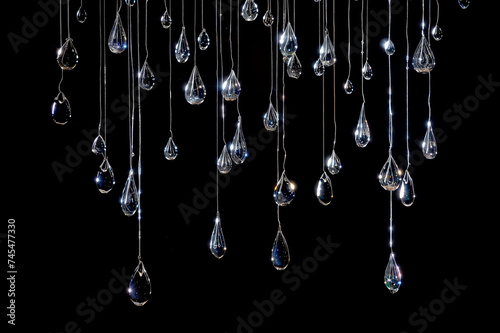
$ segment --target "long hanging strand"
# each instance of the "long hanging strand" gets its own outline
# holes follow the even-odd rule
[[[364,45],[365,61],[362,67],[362,72],[364,80],[370,80],[373,76],[373,70],[369,62],[369,0],[366,0],[366,14],[365,23],[363,22],[363,7],[361,12],[361,22],[362,26],[366,24],[366,30],[365,32],[362,27],[362,35],[363,33],[362,40],[362,44]],[[363,46],[362,51],[363,53]],[[362,8],[363,4],[362,2]]]
[[[172,29],[169,29],[169,34],[168,38],[169,38],[168,48],[169,52],[168,51],[169,57],[168,55],[169,61],[169,130],[170,136],[164,149],[164,155],[167,160],[174,160],[178,155],[178,148],[174,142],[173,135],[173,120],[172,97]],[[169,0],[168,10],[167,7],[164,16],[167,15],[170,17],[168,13],[171,12],[171,0]],[[162,22],[165,20],[169,20],[166,17]]]
[[[273,49],[273,32],[272,25],[274,21],[274,18],[271,13],[271,7],[270,0],[268,0],[268,8],[265,14],[263,19],[265,26],[269,27],[270,37],[270,82],[269,105],[267,110],[263,116],[263,121],[265,129],[269,131],[276,131],[278,127],[279,117],[278,113],[272,102],[272,98],[274,89],[274,67],[273,60],[274,62]],[[277,96],[277,89],[276,94]]]
[[[347,20],[348,24],[348,51],[347,49],[348,55],[347,53],[348,59],[348,75],[346,80],[344,83],[343,87],[346,94],[352,94],[354,89],[352,83],[350,79],[351,71],[351,25],[350,21],[351,13],[351,0],[348,0],[348,16]]]

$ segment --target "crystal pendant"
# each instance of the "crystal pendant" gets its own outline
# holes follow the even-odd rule
[[[287,63],[287,73],[289,77],[293,78],[298,79],[302,73],[302,66],[295,52],[289,59]]]
[[[364,79],[366,80],[370,80],[373,76],[373,71],[371,65],[366,61],[362,69],[362,74]]]
[[[134,272],[132,276],[130,281],[128,290],[129,296],[134,305],[138,306],[142,306],[147,303],[151,295],[151,284],[150,279],[142,261],[143,260],[139,260],[139,263]]]
[[[390,292],[394,294],[398,291],[400,287],[402,282],[402,278],[400,270],[395,260],[394,253],[391,252],[388,263],[385,270],[384,281],[385,286],[389,289]]]
[[[432,127],[430,122],[428,122],[427,129],[422,146],[423,153],[425,158],[429,159],[433,159],[436,157],[437,153],[437,144],[433,131]]]
[[[332,42],[329,36],[329,32],[326,28],[323,38],[323,43],[321,47],[320,48],[320,57],[322,60],[324,65],[328,67],[331,66],[336,63],[336,56],[334,47]]]
[[[368,123],[365,115],[365,111],[364,102],[363,104],[360,113],[357,125],[355,132],[355,141],[357,146],[363,148],[367,146],[371,138],[371,135]]]
[[[54,100],[51,107],[51,112],[53,121],[57,124],[63,125],[67,123],[71,117],[71,108],[69,102],[66,98],[63,92],[59,92],[59,93]]]
[[[133,6],[136,2],[136,0],[125,0],[125,3],[129,6]]]
[[[87,18],[87,14],[84,8],[80,7],[79,8],[76,14],[77,21],[80,23],[84,23],[85,22]]]
[[[206,89],[200,74],[196,65],[195,64],[192,71],[189,79],[185,87],[185,98],[188,103],[192,105],[198,105],[204,102],[206,95]]]
[[[415,70],[419,73],[425,74],[431,72],[435,65],[435,59],[434,55],[426,38],[423,35],[417,47],[413,56],[412,63]]]
[[[258,6],[255,2],[254,0],[246,0],[241,9],[241,17],[247,21],[253,21],[257,18],[258,14]]]
[[[66,70],[72,70],[77,65],[78,61],[78,55],[75,47],[71,38],[67,38],[61,48],[58,49],[57,56],[57,62],[61,68],[61,69]]]
[[[279,117],[278,113],[271,102],[270,101],[269,106],[267,112],[264,114],[263,119],[264,126],[266,130],[271,131],[275,131],[278,127],[278,123]]]
[[[202,30],[197,39],[200,50],[205,50],[209,47],[210,43],[210,39],[208,34],[206,31],[206,29],[202,29]]]
[[[295,196],[295,186],[287,177],[284,170],[279,180],[275,187],[273,195],[275,201],[277,205],[281,206],[285,206],[291,203]]]
[[[111,52],[118,54],[123,52],[127,47],[127,39],[126,35],[119,13],[117,13],[116,18],[110,33],[108,40],[108,46]]]
[[[327,162],[327,168],[329,172],[333,175],[338,174],[340,170],[342,167],[340,160],[338,156],[335,152],[335,150],[332,150],[332,153]]]
[[[285,238],[281,230],[281,226],[279,226],[278,231],[273,244],[272,251],[271,260],[275,269],[280,270],[285,270],[288,265],[290,261],[289,249]]]
[[[263,22],[263,24],[267,27],[271,27],[274,22],[274,17],[270,10],[267,10],[265,14],[264,14],[262,18]]]
[[[219,212],[217,212],[214,227],[211,235],[210,242],[210,250],[213,255],[218,259],[222,258],[226,251],[226,245],[221,225],[220,216]]]
[[[324,171],[316,185],[316,196],[321,204],[326,206],[330,204],[332,200],[333,196],[331,180],[326,172],[325,173]]]
[[[470,0],[458,0],[458,2],[459,6],[463,9],[467,9],[468,8],[470,4]]]
[[[323,75],[325,71],[325,67],[321,58],[321,56],[314,64],[313,66],[314,72],[316,76],[321,76]]]
[[[352,82],[348,79],[347,79],[344,84],[343,87],[346,94],[352,94],[354,89],[353,86]]]
[[[186,63],[189,58],[190,54],[190,50],[185,31],[185,27],[182,27],[182,30],[179,38],[177,43],[176,43],[174,52],[175,54],[176,60],[180,63]]]
[[[168,10],[166,7],[165,11],[161,17],[161,24],[163,28],[167,29],[171,26],[172,22],[172,19],[168,12]]]
[[[384,50],[386,54],[390,56],[394,54],[395,52],[395,47],[393,42],[391,42],[393,41],[389,39],[385,41],[384,46]]]
[[[286,57],[289,57],[293,55],[296,51],[298,47],[297,40],[294,31],[290,22],[288,22],[286,27],[281,36],[279,42],[279,47],[282,55]]]
[[[413,180],[408,170],[406,170],[404,175],[402,181],[399,191],[399,196],[403,205],[407,206],[408,207],[412,205],[415,199],[414,185]]]
[[[237,128],[232,142],[230,146],[230,154],[233,161],[237,164],[243,163],[248,155],[247,147],[242,128],[242,124],[241,117],[238,118]]]
[[[142,89],[149,91],[154,87],[156,80],[156,79],[153,72],[150,67],[146,59],[139,74],[139,84]]]
[[[227,145],[224,145],[224,147],[218,159],[217,164],[218,171],[222,174],[226,174],[229,173],[232,167],[232,160],[227,148]]]
[[[133,170],[131,169],[129,172],[129,174],[123,190],[120,202],[121,202],[121,207],[123,212],[126,216],[130,216],[134,215],[137,210],[139,203],[138,191],[135,182]]]
[[[94,140],[92,146],[92,152],[96,155],[104,154],[104,153],[106,149],[106,145],[104,140],[102,136],[99,134]]]
[[[173,140],[173,139],[172,135],[168,140],[168,141],[164,149],[164,155],[167,160],[173,160],[177,157],[178,153],[178,149]]]
[[[113,187],[115,183],[115,180],[113,171],[111,167],[107,158],[105,157],[99,168],[100,169],[97,174],[95,181],[96,181],[96,185],[98,189],[101,193],[106,193],[110,192]]]
[[[435,25],[432,30],[431,33],[434,39],[434,40],[439,41],[443,38],[443,32],[441,28],[439,26]]]
[[[385,190],[392,191],[396,190],[400,186],[401,180],[401,172],[398,167],[392,155],[389,155],[388,159],[381,170],[379,174],[379,180],[380,184]]]
[[[237,99],[241,92],[241,87],[239,82],[233,69],[231,71],[227,79],[223,82],[222,89],[222,95],[226,101],[234,101]]]

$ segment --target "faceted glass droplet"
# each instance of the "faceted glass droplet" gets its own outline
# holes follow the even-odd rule
[[[76,14],[77,21],[80,23],[84,23],[85,22],[87,18],[87,14],[84,8],[80,7],[79,8]]]
[[[391,154],[389,156],[380,173],[379,174],[379,180],[380,184],[385,190],[392,191],[396,190],[400,186],[401,180],[401,172]]]
[[[285,206],[291,203],[295,196],[295,186],[287,177],[284,171],[283,171],[279,180],[275,187],[273,195],[276,204],[280,206]]]
[[[106,145],[104,140],[102,136],[100,134],[94,139],[92,147],[92,152],[97,155],[104,154],[104,153],[106,149]]]
[[[412,205],[415,199],[414,185],[413,180],[407,168],[403,177],[402,182],[400,186],[399,192],[399,196],[403,205],[407,206],[407,207]]]
[[[247,21],[253,21],[257,18],[258,14],[258,6],[255,2],[254,0],[246,0],[241,9],[241,16]]]
[[[458,0],[458,2],[459,6],[463,9],[467,9],[468,8],[470,4],[470,0]]]
[[[195,64],[192,71],[189,79],[185,87],[185,98],[188,103],[192,105],[198,105],[204,102],[206,95],[206,89],[200,74],[196,65]]]
[[[290,22],[288,22],[286,27],[281,36],[279,42],[279,47],[282,55],[288,57],[292,56],[296,51],[298,47],[297,40],[294,31]]]
[[[206,30],[207,29],[202,29],[202,30],[197,39],[200,50],[205,50],[209,47],[210,43],[210,38]]]
[[[273,244],[272,251],[271,260],[275,269],[280,270],[285,270],[288,265],[290,261],[290,257],[288,245],[284,236],[279,226],[278,231]]]
[[[190,50],[188,42],[185,31],[185,27],[182,27],[181,33],[177,43],[176,43],[174,52],[175,54],[176,60],[180,63],[186,63],[189,58],[190,54]]]
[[[435,25],[432,30],[431,33],[434,39],[434,40],[439,41],[441,40],[443,36],[443,32],[441,28],[439,26]]]
[[[136,2],[136,0],[125,0],[125,3],[129,6],[133,6]]]
[[[289,59],[287,63],[287,73],[289,77],[293,78],[298,79],[302,73],[302,66],[298,58],[296,53],[295,52]]]
[[[267,10],[265,14],[264,14],[262,18],[263,22],[263,24],[267,27],[271,27],[274,22],[274,17],[270,10]]]
[[[77,66],[78,60],[78,55],[75,47],[71,38],[67,38],[61,48],[58,49],[57,56],[57,62],[63,70],[71,70]]]
[[[222,174],[226,174],[229,173],[232,167],[232,160],[227,148],[227,145],[224,145],[224,147],[218,159],[217,164],[218,171]]]
[[[130,216],[134,215],[137,210],[139,203],[138,191],[135,182],[133,170],[131,169],[129,172],[129,174],[123,190],[120,202],[121,202],[121,207],[123,212],[126,216]]]
[[[361,109],[358,121],[355,132],[355,141],[357,146],[363,148],[367,146],[371,138],[371,135],[368,123],[365,114],[365,110],[364,103],[361,108]]]
[[[264,126],[266,130],[270,131],[274,131],[277,129],[278,125],[279,116],[278,113],[271,102],[270,101],[269,106],[267,112],[264,114],[263,119]]]
[[[425,74],[430,72],[435,66],[435,58],[430,46],[429,42],[427,41],[426,37],[422,36],[413,56],[412,63],[414,69],[419,73]]]
[[[336,63],[336,56],[334,47],[332,42],[329,36],[329,33],[326,29],[323,38],[323,43],[320,48],[320,57],[322,60],[324,65],[328,67],[331,66]]]
[[[226,252],[226,245],[221,225],[220,215],[218,211],[217,213],[213,229],[210,240],[210,250],[213,255],[218,259],[222,258]]]
[[[142,306],[147,303],[151,295],[151,284],[150,279],[142,261],[140,260],[138,265],[135,270],[132,276],[130,281],[128,290],[129,296],[133,304],[137,306]]]
[[[391,252],[388,263],[385,270],[384,281],[385,286],[389,289],[390,292],[394,294],[398,291],[400,287],[402,282],[402,278],[400,270],[395,260],[394,253]]]
[[[98,189],[101,193],[107,193],[111,191],[115,183],[115,179],[113,171],[111,167],[107,158],[104,158],[104,159],[99,168],[95,181],[96,181],[96,185]]]
[[[172,19],[169,13],[168,14],[168,10],[166,7],[165,11],[161,17],[161,24],[163,28],[167,29],[171,26],[172,22]]]
[[[316,185],[316,196],[321,204],[326,206],[330,204],[332,200],[333,196],[331,180],[326,172],[325,173],[324,171]]]
[[[332,150],[332,153],[327,162],[327,168],[329,172],[333,175],[338,174],[340,170],[342,167],[341,162],[338,156],[335,152],[335,150]]]
[[[51,108],[51,112],[53,121],[57,124],[63,125],[67,123],[71,117],[71,108],[69,102],[65,97],[64,93],[60,92],[56,97],[53,102]]]
[[[384,50],[386,54],[391,56],[392,55],[395,53],[395,47],[393,42],[391,42],[393,41],[389,39],[385,41],[384,46]]]
[[[243,163],[248,155],[248,152],[246,143],[243,132],[242,127],[241,117],[238,117],[237,129],[232,142],[230,146],[230,154],[233,161],[237,164]]]
[[[343,87],[346,94],[352,94],[354,89],[352,82],[348,79],[347,79],[344,84]]]
[[[437,153],[437,145],[436,138],[435,138],[431,124],[430,125],[430,121],[428,124],[426,133],[422,145],[422,149],[424,156],[428,159],[433,159],[436,157]]]
[[[362,74],[364,79],[369,80],[373,77],[373,71],[371,65],[366,61],[362,69]]]
[[[314,72],[316,76],[321,76],[323,75],[325,71],[325,67],[321,58],[321,56],[314,64],[313,66]]]
[[[119,13],[117,13],[116,18],[110,33],[108,40],[108,46],[111,52],[118,54],[123,52],[127,47],[127,39],[126,35]]]
[[[226,101],[235,101],[239,96],[241,92],[241,87],[239,82],[233,69],[231,71],[227,79],[223,82],[222,89],[222,95]]]
[[[173,137],[170,137],[164,149],[164,155],[167,160],[173,160],[177,157],[178,153],[178,149],[173,140]]]
[[[139,74],[139,84],[141,88],[148,91],[152,89],[156,83],[156,79],[153,72],[150,67],[147,60],[146,58]]]

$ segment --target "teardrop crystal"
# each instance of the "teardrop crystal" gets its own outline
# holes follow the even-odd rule
[[[237,164],[243,163],[248,155],[247,147],[242,128],[242,124],[241,117],[238,117],[238,121],[236,131],[232,142],[230,146],[230,154],[233,161]]]
[[[327,168],[329,172],[333,175],[338,174],[340,170],[342,167],[341,162],[338,156],[335,152],[335,150],[332,150],[332,154],[331,155],[327,161]]]
[[[125,0],[125,3],[129,6],[134,6],[136,2],[136,0]]]
[[[85,22],[87,18],[87,14],[84,8],[80,7],[79,8],[76,14],[77,21],[80,23],[84,23]]]
[[[168,140],[168,141],[164,149],[164,155],[167,160],[173,160],[177,157],[178,153],[178,149],[173,140],[173,139],[172,135]]]
[[[296,53],[295,52],[289,59],[287,63],[287,73],[289,77],[293,78],[298,79],[302,73],[302,66],[298,58]]]
[[[92,152],[96,155],[104,154],[104,153],[106,149],[106,145],[104,140],[102,136],[99,134],[94,140],[92,146]]]
[[[64,93],[60,92],[59,93],[54,100],[51,107],[51,113],[53,121],[57,124],[63,125],[67,123],[71,117],[71,108],[69,102],[65,97]]]
[[[384,50],[386,54],[390,56],[394,54],[395,52],[395,46],[391,39],[387,39],[384,44]]]
[[[284,170],[279,180],[274,189],[273,196],[276,204],[280,206],[285,206],[291,203],[295,196],[295,186],[287,177]]]
[[[241,92],[241,87],[239,81],[236,76],[234,70],[232,70],[227,78],[223,83],[222,88],[222,95],[226,101],[235,101],[239,96]]]
[[[107,158],[104,158],[104,159],[99,168],[95,181],[96,181],[96,185],[98,189],[101,193],[107,193],[111,191],[115,183],[115,179],[113,171],[111,167]]]
[[[346,94],[352,94],[354,89],[352,82],[348,79],[347,79],[344,84],[343,87]]]
[[[331,66],[336,63],[336,56],[334,47],[332,42],[329,36],[329,34],[328,30],[325,30],[323,37],[323,43],[320,48],[320,57],[323,62],[324,65],[328,67]]]
[[[258,6],[255,2],[254,0],[246,0],[241,9],[241,16],[247,21],[253,21],[257,18],[258,14]]]
[[[290,261],[290,257],[288,245],[284,236],[281,230],[281,226],[279,226],[277,234],[274,241],[272,249],[271,260],[275,269],[280,270],[285,270],[288,265]]]
[[[364,79],[366,80],[370,80],[373,76],[373,71],[371,66],[368,61],[366,61],[362,69],[362,74]]]
[[[326,172],[325,173],[324,171],[316,185],[316,196],[321,204],[326,206],[330,204],[332,200],[333,196],[331,180]]]
[[[142,90],[143,89],[148,91],[152,89],[156,83],[156,79],[153,72],[150,67],[146,58],[139,74],[139,84]]]
[[[278,113],[271,102],[270,101],[268,109],[264,115],[263,117],[263,121],[265,129],[269,131],[275,131],[278,127],[278,123],[279,117]]]
[[[434,40],[439,41],[443,38],[443,32],[441,28],[439,26],[435,25],[432,30],[431,33],[434,39]]]
[[[430,45],[425,36],[422,36],[413,56],[412,63],[414,69],[419,73],[425,74],[430,72],[435,66],[435,58],[433,53],[430,47]]]
[[[123,213],[127,216],[133,216],[137,210],[139,203],[139,199],[138,192],[135,181],[134,176],[133,170],[130,169],[128,177],[123,190],[120,202]]]
[[[263,24],[267,27],[271,27],[274,22],[274,17],[270,10],[270,9],[266,11],[262,18],[263,22]]]
[[[227,148],[227,145],[224,145],[224,147],[218,159],[217,164],[218,171],[222,174],[226,174],[229,173],[232,167],[232,160]]]
[[[123,52],[127,47],[127,39],[126,35],[119,13],[117,12],[115,21],[111,30],[108,40],[108,46],[111,52],[118,54]]]
[[[61,69],[66,70],[71,70],[77,66],[78,60],[78,54],[71,38],[67,38],[61,48],[58,49],[57,56],[57,62],[61,68]]]
[[[292,56],[296,51],[298,47],[297,40],[294,31],[290,22],[288,22],[285,29],[282,34],[279,41],[279,47],[282,55],[288,57]]]
[[[398,265],[395,260],[394,253],[391,252],[388,263],[385,270],[384,281],[385,286],[386,286],[392,294],[396,293],[399,289],[401,285],[402,281],[402,276]]]
[[[197,39],[200,50],[205,50],[209,47],[210,43],[210,38],[206,30],[207,29],[202,29],[202,30]]]
[[[392,191],[396,190],[400,186],[401,180],[401,172],[396,163],[392,155],[389,155],[388,159],[381,170],[379,174],[379,180],[380,184],[385,190]]]
[[[433,159],[436,157],[437,153],[437,144],[436,139],[434,135],[432,127],[430,122],[428,122],[427,129],[424,139],[422,143],[422,149],[424,157],[428,159]]]
[[[195,64],[192,71],[189,79],[185,87],[185,98],[188,103],[192,105],[198,105],[204,102],[206,95],[206,88],[203,82],[200,74],[196,65]]]
[[[209,245],[211,253],[218,259],[222,258],[226,252],[226,245],[221,224],[220,215],[218,211],[217,213],[214,225],[211,236],[210,241],[210,245]]]
[[[368,123],[366,117],[365,113],[365,109],[364,102],[362,105],[355,132],[355,141],[357,146],[363,148],[367,146],[371,138],[371,135]]]
[[[325,71],[325,67],[321,58],[321,56],[314,64],[313,66],[314,72],[316,76],[321,76],[323,75]]]
[[[165,11],[161,17],[161,24],[163,28],[167,29],[171,26],[172,22],[172,19],[169,13],[167,8],[165,8]]]
[[[402,182],[400,186],[399,193],[399,197],[404,205],[408,207],[412,205],[415,199],[414,185],[413,180],[407,168],[403,177]]]
[[[468,8],[470,4],[470,0],[458,0],[458,2],[459,6],[463,9],[467,9]]]
[[[186,63],[189,58],[190,54],[190,50],[185,31],[185,27],[182,27],[181,33],[177,43],[176,43],[174,52],[175,54],[176,60],[180,63]]]
[[[138,265],[135,270],[132,276],[130,281],[128,290],[129,296],[133,304],[137,306],[142,306],[147,303],[151,295],[151,284],[150,279],[141,259]]]

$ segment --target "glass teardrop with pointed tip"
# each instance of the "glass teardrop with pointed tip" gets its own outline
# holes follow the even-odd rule
[[[170,28],[170,27],[172,23],[172,19],[169,13],[167,8],[165,8],[165,11],[161,17],[160,21],[163,28],[166,29]]]
[[[336,63],[336,56],[334,47],[332,42],[329,36],[329,34],[328,30],[325,30],[323,38],[323,43],[320,48],[320,58],[322,59],[324,66],[328,66],[327,67],[331,66]]]
[[[363,102],[361,109],[356,128],[355,133],[355,141],[357,146],[363,148],[367,146],[371,138],[371,135],[368,123],[366,118],[365,111],[365,107]]]
[[[327,168],[329,172],[333,175],[335,175],[339,173],[341,168],[342,168],[341,162],[338,156],[335,152],[335,150],[332,150],[332,154],[331,155],[327,161]]]
[[[226,252],[226,245],[221,224],[220,216],[219,212],[217,212],[214,225],[211,236],[209,245],[211,253],[218,259],[222,258]]]
[[[409,169],[407,169],[404,174],[399,190],[399,197],[404,206],[408,207],[412,205],[415,199],[414,185],[413,180],[408,170]]]
[[[439,26],[435,25],[432,29],[431,33],[434,39],[434,40],[439,41],[443,38],[443,32],[441,28]]]
[[[396,190],[400,186],[401,180],[401,172],[396,163],[392,155],[389,156],[379,174],[379,180],[380,184],[385,190],[392,191]]]
[[[371,66],[368,61],[366,61],[362,69],[362,74],[364,79],[366,80],[370,80],[373,76],[373,71]]]
[[[106,145],[103,137],[99,134],[94,140],[92,146],[92,152],[96,155],[104,154],[104,153],[106,149]]]
[[[278,270],[285,270],[288,265],[290,261],[290,257],[288,245],[284,236],[281,230],[281,225],[279,228],[273,244],[271,256],[271,260],[275,269]]]
[[[185,98],[188,103],[192,105],[198,105],[204,102],[206,95],[206,88],[203,82],[200,74],[196,65],[195,64],[192,71],[189,79],[185,87]]]
[[[96,181],[96,185],[100,193],[107,193],[111,191],[115,183],[115,179],[113,171],[111,167],[107,158],[104,158],[99,168],[95,181]]]
[[[210,38],[206,30],[207,29],[202,29],[197,39],[200,50],[205,50],[209,47],[210,43]]]
[[[128,291],[130,299],[134,305],[138,306],[142,306],[147,303],[150,298],[151,294],[151,284],[150,279],[142,261],[143,260],[139,260],[138,266],[136,268],[131,278],[129,285]]]
[[[419,73],[426,74],[430,72],[435,66],[435,58],[433,53],[430,47],[430,45],[425,36],[422,36],[420,41],[416,49],[412,59],[412,63],[414,70]]]
[[[399,289],[401,285],[402,281],[402,276],[398,265],[395,260],[394,253],[391,252],[388,263],[385,270],[384,279],[384,283],[391,293],[396,293]]]
[[[153,72],[150,67],[146,58],[139,74],[139,84],[142,90],[143,89],[149,91],[153,88],[156,82],[156,79]]]
[[[387,39],[384,44],[384,50],[386,54],[390,56],[394,54],[395,52],[395,46],[391,39]]]
[[[61,48],[58,49],[57,56],[57,62],[61,68],[61,69],[66,70],[71,70],[77,66],[78,60],[78,54],[71,38],[67,38]]]
[[[176,43],[174,51],[176,59],[179,63],[186,63],[190,56],[190,50],[188,42],[185,31],[185,27],[182,27],[181,33],[177,43]]]
[[[85,22],[87,18],[87,14],[84,8],[80,6],[76,14],[77,21],[80,23],[84,23]]]
[[[274,22],[274,18],[273,14],[272,14],[270,9],[266,11],[267,12],[262,16],[263,24],[267,27],[271,27]]]
[[[226,146],[225,144],[220,155],[217,162],[217,166],[218,170],[221,174],[225,174],[229,173],[232,167],[232,160],[227,148],[227,144]]]
[[[296,51],[298,47],[296,35],[295,34],[291,24],[288,22],[285,29],[282,34],[279,41],[279,45],[280,51],[283,56],[288,57],[292,56]]]
[[[470,0],[458,0],[458,2],[459,6],[463,9],[467,9],[468,8],[470,4]]]
[[[51,107],[51,113],[53,121],[57,124],[63,125],[67,123],[71,117],[71,108],[69,102],[66,98],[63,92],[59,92],[59,93],[54,100]]]
[[[433,159],[436,157],[437,153],[437,145],[436,138],[435,138],[431,124],[428,121],[427,130],[424,139],[422,143],[422,148],[423,154],[426,159]]]
[[[122,53],[127,47],[127,37],[119,13],[117,12],[115,21],[112,27],[108,40],[108,46],[111,52],[118,54]]]
[[[270,102],[267,110],[263,117],[263,121],[265,129],[269,131],[275,131],[278,127],[279,116],[278,113],[271,102]]]
[[[173,136],[169,137],[168,141],[164,149],[164,155],[167,160],[174,160],[178,155],[178,148],[175,144],[173,140]]]
[[[258,6],[255,2],[254,0],[246,0],[241,9],[241,17],[247,21],[253,21],[257,18],[258,14]]]
[[[323,75],[325,71],[325,67],[321,58],[321,57],[314,63],[313,68],[314,72],[316,76],[321,76]]]
[[[291,203],[295,196],[295,185],[287,177],[284,170],[279,180],[274,189],[273,196],[276,204],[280,206],[285,206]]]
[[[236,131],[232,142],[230,146],[230,154],[233,161],[237,164],[243,163],[248,155],[247,147],[242,128],[242,124],[241,117],[238,117],[238,121]]]
[[[121,201],[120,199],[121,207],[123,212],[126,216],[130,216],[134,215],[138,208],[139,202],[138,190],[137,189],[134,177],[133,169],[130,169],[129,174],[122,192]]]
[[[302,73],[302,67],[301,63],[298,58],[296,53],[289,58],[289,59],[287,63],[287,73],[289,77],[293,78],[298,79]]]
[[[326,171],[324,171],[317,183],[316,186],[316,196],[321,204],[326,206],[330,204],[332,200],[333,196],[332,186],[331,181]]]
[[[241,87],[239,81],[236,76],[235,72],[231,68],[231,71],[229,75],[225,81],[223,82],[222,89],[222,95],[226,101],[235,101],[239,96],[241,92]]]
[[[347,79],[344,84],[343,87],[346,94],[352,94],[354,89],[352,82],[348,79]]]

